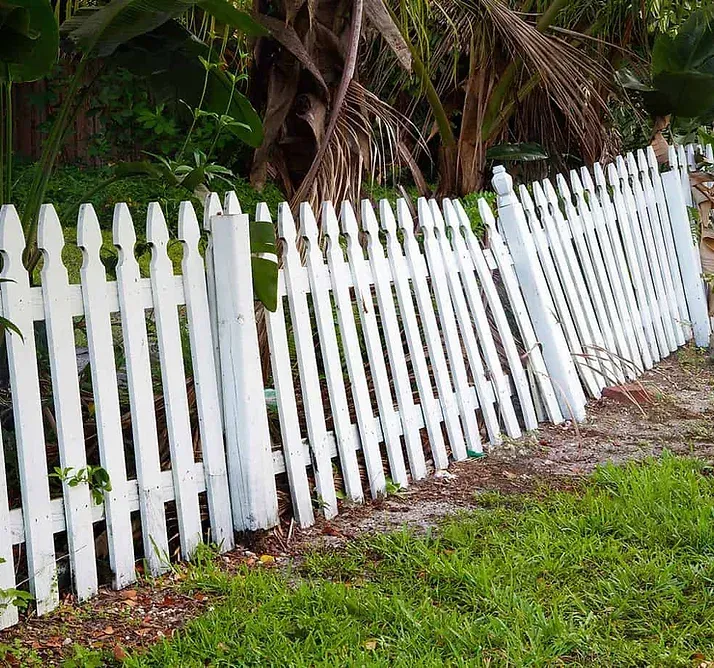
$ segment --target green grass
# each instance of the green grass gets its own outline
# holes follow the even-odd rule
[[[312,553],[297,574],[252,568],[233,576],[223,573],[205,553],[190,570],[186,586],[220,597],[213,610],[188,624],[184,631],[142,655],[133,655],[122,665],[132,667],[373,665],[377,666],[454,665],[487,666],[691,666],[692,657],[714,659],[714,486],[707,467],[700,462],[665,455],[660,461],[599,469],[580,493],[553,492],[536,496],[506,497],[491,493],[482,498],[483,509],[451,519],[435,534],[416,536],[406,531],[369,538],[342,549]]]

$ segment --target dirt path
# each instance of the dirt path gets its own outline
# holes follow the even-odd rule
[[[604,398],[589,404],[587,420],[582,425],[547,426],[516,441],[507,441],[483,458],[468,460],[388,498],[360,506],[349,507],[329,523],[323,520],[303,532],[288,524],[255,538],[223,558],[227,569],[243,563],[263,568],[260,555],[267,564],[284,564],[316,546],[334,548],[363,534],[408,526],[420,529],[437,525],[443,516],[476,506],[479,492],[494,490],[505,492],[534,491],[544,487],[569,488],[601,462],[622,462],[659,454],[664,450],[714,460],[714,363],[703,353],[690,347],[676,353],[646,374],[634,391],[637,405],[624,396]],[[212,603],[205,595],[188,596],[181,591],[181,568],[157,582],[146,583],[126,592],[103,591],[92,601],[78,607],[70,598],[56,612],[44,619],[31,618],[0,634],[0,666],[61,665],[61,658],[74,655],[73,645],[103,649],[120,659],[125,649],[147,646],[169,635]]]
[[[643,376],[627,394],[617,391],[607,391],[608,396],[589,403],[587,420],[583,424],[548,425],[517,440],[507,440],[484,457],[452,465],[448,472],[428,479],[382,501],[350,508],[329,522],[322,521],[302,532],[293,530],[290,543],[285,539],[290,527],[284,527],[275,535],[267,535],[253,546],[259,552],[277,551],[293,555],[316,545],[333,546],[364,533],[408,526],[423,528],[436,525],[443,516],[476,506],[478,492],[493,490],[509,493],[534,490],[541,487],[568,487],[604,462],[618,463],[658,455],[664,450],[714,460],[714,362],[702,351],[688,347],[669,357]]]

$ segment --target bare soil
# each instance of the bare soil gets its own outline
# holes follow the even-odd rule
[[[264,534],[250,536],[240,547],[221,558],[229,571],[244,563],[257,568],[276,567],[299,558],[305,551],[320,546],[333,549],[358,536],[408,526],[420,531],[438,524],[445,516],[477,506],[479,493],[490,491],[506,493],[535,492],[553,488],[566,489],[574,487],[601,462],[621,463],[661,454],[664,450],[714,461],[714,363],[705,353],[687,346],[645,374],[627,395],[616,391],[617,398],[606,397],[589,403],[587,420],[580,424],[548,425],[517,440],[508,440],[482,457],[461,462],[392,496],[360,506],[344,506],[340,515],[331,521],[319,520],[314,526],[302,531],[290,522]],[[0,633],[0,666],[26,665],[10,653],[2,654],[4,645],[38,652],[44,666],[60,665],[62,658],[72,654],[72,645],[110,649],[119,661],[126,650],[150,645],[171,634],[215,602],[204,594],[188,595],[180,587],[185,574],[180,566],[172,574],[124,592],[105,590],[92,601],[79,605],[70,596],[55,613],[41,619],[30,616],[15,627]]]

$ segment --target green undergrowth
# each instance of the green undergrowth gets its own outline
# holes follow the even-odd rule
[[[190,570],[186,588],[216,597],[211,609],[174,637],[141,654],[130,655],[122,664],[133,668],[215,666],[561,666],[686,666],[714,659],[714,490],[710,468],[698,461],[667,456],[640,464],[601,467],[578,492],[547,492],[524,496],[482,495],[480,509],[451,518],[439,530],[423,535],[406,530],[369,537],[334,550],[315,550],[295,572],[248,567],[236,575],[225,573],[204,549]]]
[[[117,260],[117,252],[112,243],[111,231],[114,206],[121,202],[127,203],[137,229],[138,242],[136,252],[143,275],[147,275],[150,258],[149,250],[142,232],[148,203],[157,201],[165,214],[170,231],[174,237],[177,231],[179,205],[186,200],[192,201],[200,221],[202,205],[184,189],[163,184],[159,180],[128,179],[112,183],[94,194],[90,194],[111,176],[111,168],[87,168],[75,166],[61,166],[54,173],[47,192],[46,201],[53,203],[60,217],[68,244],[63,254],[71,282],[78,282],[81,263],[81,252],[74,244],[76,237],[76,225],[79,203],[90,202],[96,210],[104,238],[102,257],[110,278],[114,278],[113,270]],[[268,183],[262,192],[258,192],[244,179],[236,177],[232,187],[223,182],[218,189],[221,196],[229,189],[235,190],[243,211],[252,214],[257,203],[266,201],[275,219],[279,203],[285,199],[283,194],[273,183]],[[367,184],[363,195],[375,201],[385,198],[394,204],[404,193],[415,202],[419,194],[413,186],[403,189]],[[15,170],[15,178],[13,203],[22,211],[26,192],[32,179],[32,170],[20,164]],[[491,203],[495,194],[486,192],[467,196],[463,201],[474,231],[480,236],[483,231],[483,223],[478,211],[477,198],[483,195]],[[174,238],[169,245],[169,254],[173,262],[175,271],[179,274],[182,255],[182,245]]]

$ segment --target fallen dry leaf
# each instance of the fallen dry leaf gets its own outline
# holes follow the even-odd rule
[[[126,653],[122,647],[118,644],[113,647],[113,656],[116,661],[123,662],[127,657]]]
[[[369,639],[371,640],[367,640],[364,644],[365,649],[370,650],[375,650],[377,646],[377,641],[374,639]]]

